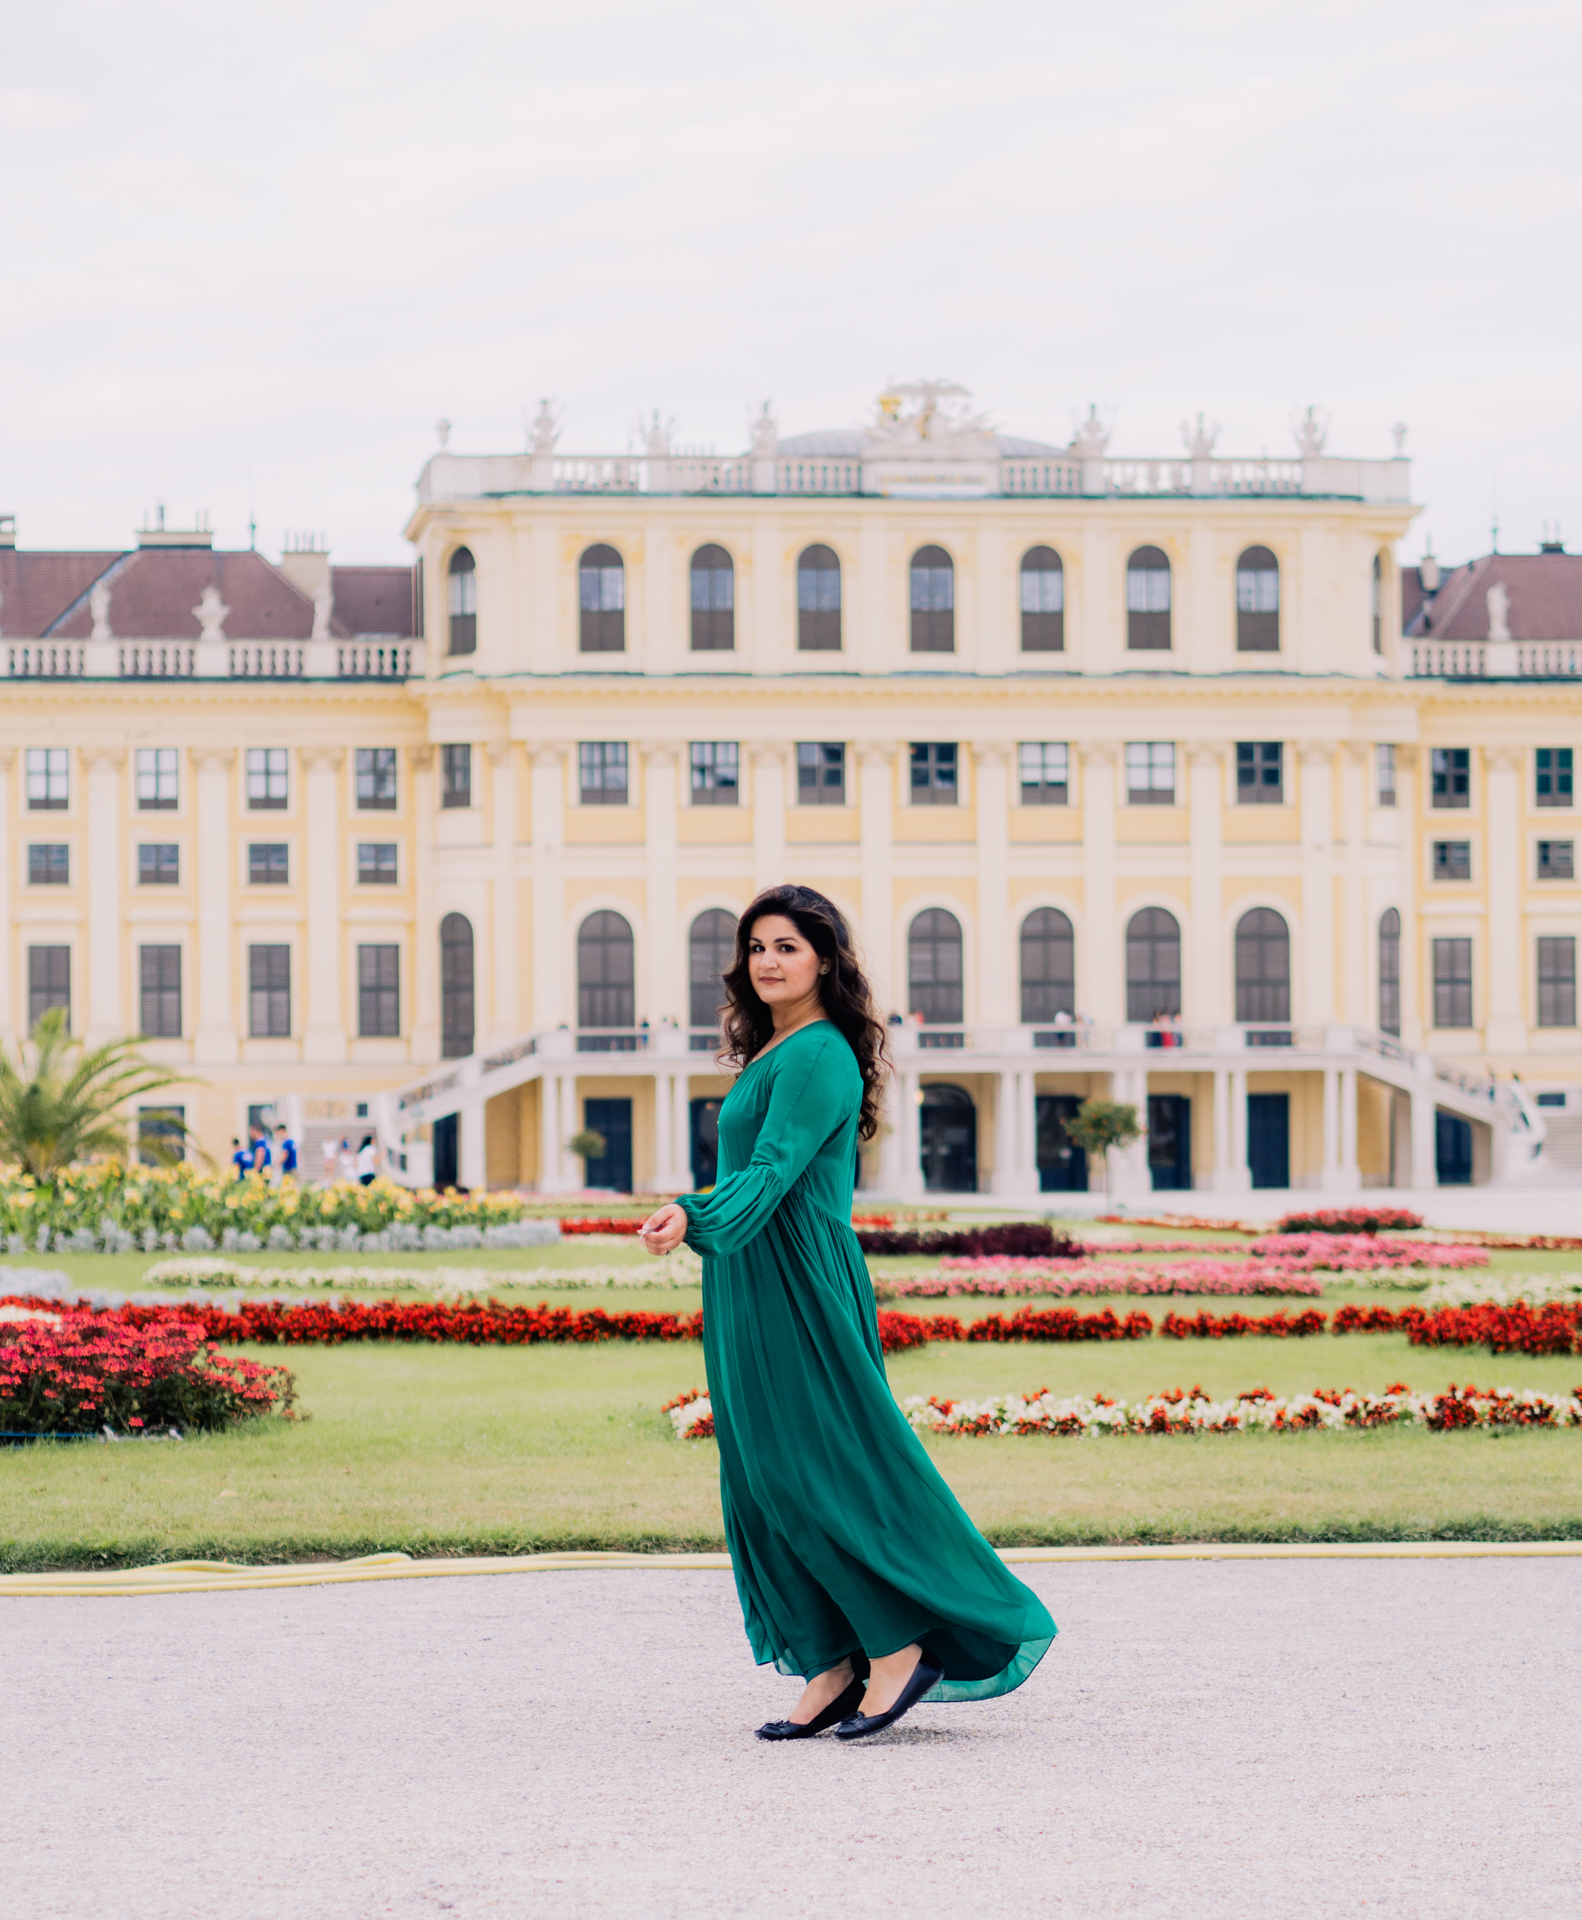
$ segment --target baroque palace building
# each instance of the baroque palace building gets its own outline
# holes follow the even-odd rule
[[[886,392],[867,428],[779,437],[766,408],[739,458],[680,451],[657,418],[637,455],[564,455],[547,406],[518,454],[430,456],[408,527],[415,567],[339,567],[311,541],[274,563],[159,525],[125,553],[30,553],[0,519],[0,655],[9,678],[0,749],[0,1025],[14,1038],[56,1003],[89,1041],[141,1032],[149,1053],[191,1075],[184,1116],[216,1156],[251,1118],[285,1116],[305,1145],[374,1130],[399,1177],[565,1190],[587,1184],[675,1191],[710,1179],[721,1075],[712,1021],[735,917],[757,888],[789,877],[825,890],[851,918],[892,1026],[898,1072],[886,1131],[864,1156],[864,1186],[893,1195],[980,1190],[1022,1199],[1088,1184],[1063,1122],[1095,1092],[1137,1104],[1148,1134],[1111,1161],[1112,1188],[1322,1189],[1564,1179],[1582,1087],[1576,1004],[1575,756],[1582,736],[1582,561],[1560,551],[1398,571],[1393,551],[1414,517],[1406,457],[1335,457],[1310,410],[1291,458],[1223,459],[1201,417],[1172,458],[1116,459],[1095,416],[1063,447],[998,434],[943,382]],[[587,1128],[605,1145],[585,1167],[567,1143]]]

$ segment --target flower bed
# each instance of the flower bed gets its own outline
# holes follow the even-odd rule
[[[975,1256],[995,1255],[1050,1258],[1082,1258],[1082,1250],[1064,1232],[1057,1234],[1047,1222],[1013,1222],[956,1231],[912,1228],[857,1230],[857,1239],[863,1252],[876,1255],[910,1255],[921,1254]]]
[[[1570,1396],[1451,1386],[1445,1393],[1413,1395],[1405,1384],[1395,1384],[1380,1394],[1360,1394],[1350,1388],[1279,1398],[1261,1387],[1227,1400],[1214,1400],[1200,1387],[1172,1390],[1132,1404],[1104,1396],[1063,1398],[1043,1389],[1026,1396],[1000,1396],[978,1401],[952,1401],[911,1395],[902,1405],[913,1426],[939,1435],[978,1436],[1157,1434],[1339,1430],[1402,1425],[1441,1431],[1479,1427],[1582,1428],[1582,1386]],[[680,1403],[671,1403],[679,1437],[706,1437],[682,1424]],[[706,1432],[714,1431],[710,1413]]]
[[[216,1430],[278,1410],[289,1417],[296,1396],[289,1370],[214,1353],[198,1319],[172,1316],[142,1326],[123,1316],[69,1314],[0,1324],[0,1431],[7,1434],[148,1433],[160,1430]]]
[[[711,1402],[702,1390],[694,1389],[682,1393],[662,1406],[661,1411],[670,1417],[677,1439],[700,1439],[716,1437]]]
[[[1480,1345],[1497,1354],[1518,1352],[1533,1355],[1561,1355],[1582,1352],[1582,1305],[1558,1300],[1537,1307],[1522,1303],[1503,1305],[1491,1303],[1459,1308],[1442,1308],[1429,1312],[1418,1309],[1414,1323],[1406,1329],[1414,1346]]]
[[[0,1173],[0,1233],[12,1253],[157,1250],[271,1249],[419,1251],[469,1246],[542,1244],[559,1237],[555,1222],[524,1220],[525,1205],[517,1194],[415,1191],[380,1178],[365,1187],[353,1182],[311,1187],[286,1178],[275,1188],[256,1175],[240,1181],[183,1164],[170,1168],[127,1167],[110,1161],[66,1170],[52,1188],[12,1169]]]
[[[1028,1295],[1054,1297],[1193,1294],[1236,1296],[1270,1294],[1321,1295],[1322,1282],[1247,1262],[1187,1261],[1164,1267],[1087,1261],[1071,1264],[992,1258],[943,1260],[938,1274],[874,1276],[875,1293],[880,1299],[968,1296],[993,1297]]]
[[[1367,1271],[1403,1267],[1455,1270],[1488,1267],[1489,1259],[1486,1248],[1469,1245],[1384,1240],[1368,1233],[1346,1234],[1337,1229],[1326,1232],[1279,1234],[1255,1240],[1247,1249],[1249,1256],[1290,1262],[1298,1271]]]
[[[1524,1302],[1531,1307],[1546,1305],[1552,1301],[1582,1302],[1582,1273],[1521,1274],[1435,1282],[1423,1295],[1422,1305],[1431,1310],[1442,1306],[1459,1307],[1488,1303],[1503,1306]]]
[[[1180,1339],[1258,1336],[1269,1337],[1304,1337],[1322,1333],[1326,1330],[1326,1316],[1317,1310],[1307,1310],[1293,1315],[1278,1311],[1258,1318],[1239,1313],[1219,1315],[1202,1312],[1190,1317],[1168,1312],[1160,1329],[1162,1337]]]
[[[1312,1233],[1353,1235],[1357,1234],[1374,1235],[1384,1231],[1409,1231],[1420,1229],[1424,1224],[1423,1216],[1402,1208],[1359,1205],[1347,1208],[1298,1211],[1282,1216],[1274,1230],[1280,1234]]]
[[[619,1287],[670,1290],[701,1286],[701,1258],[684,1245],[663,1260],[641,1265],[591,1265],[571,1267],[491,1268],[374,1266],[282,1267],[250,1265],[213,1255],[180,1256],[154,1264],[143,1276],[147,1284],[166,1287],[238,1288],[248,1286],[303,1289],[352,1287],[380,1291],[430,1290],[441,1293],[482,1294],[495,1287],[552,1287],[573,1289]]]

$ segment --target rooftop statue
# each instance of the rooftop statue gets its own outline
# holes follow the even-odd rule
[[[875,456],[949,457],[959,459],[996,458],[993,428],[986,415],[970,412],[962,403],[970,398],[970,390],[947,380],[934,379],[894,385],[879,397],[877,414],[867,429],[865,452]]]

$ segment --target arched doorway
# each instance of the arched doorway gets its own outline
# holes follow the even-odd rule
[[[977,1192],[976,1110],[970,1094],[964,1088],[944,1083],[924,1086],[919,1110],[920,1158],[926,1192]]]

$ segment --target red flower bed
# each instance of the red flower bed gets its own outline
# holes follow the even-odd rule
[[[1419,1310],[1416,1320],[1406,1328],[1411,1343],[1424,1346],[1455,1345],[1464,1346],[1483,1345],[1495,1354],[1520,1353],[1538,1356],[1582,1353],[1582,1306],[1566,1302],[1550,1302],[1536,1309],[1518,1301],[1511,1305],[1484,1303],[1468,1307]]]
[[[1132,1340],[1150,1337],[1154,1330],[1152,1318],[1143,1311],[1131,1311],[1122,1320],[1110,1309],[1086,1315],[1069,1306],[1040,1310],[1024,1308],[1010,1315],[991,1314],[965,1324],[965,1340],[977,1342],[1049,1341],[1060,1342]]]
[[[1203,1312],[1193,1315],[1167,1314],[1161,1328],[1163,1337],[1182,1339],[1254,1336],[1301,1337],[1323,1333],[1326,1327],[1326,1315],[1316,1310],[1308,1310],[1295,1314],[1279,1311],[1263,1316],[1250,1316],[1239,1312],[1225,1315]]]
[[[643,1222],[636,1218],[573,1218],[560,1220],[561,1236],[600,1234],[637,1236]]]
[[[12,1434],[96,1433],[104,1428],[127,1435],[168,1429],[215,1430],[279,1409],[288,1414],[296,1394],[290,1371],[213,1353],[197,1316],[170,1314],[154,1325],[135,1325],[122,1316],[74,1313],[55,1318],[0,1326],[0,1431]]]
[[[1407,1231],[1421,1228],[1424,1223],[1423,1217],[1403,1208],[1356,1206],[1348,1208],[1293,1212],[1284,1216],[1276,1223],[1275,1232],[1283,1234],[1303,1233],[1366,1234],[1372,1235],[1384,1231]]]

